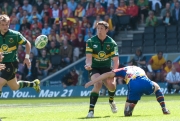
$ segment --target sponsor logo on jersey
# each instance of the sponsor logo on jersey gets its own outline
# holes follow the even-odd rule
[[[1,47],[1,48],[3,51],[7,51],[9,47],[7,46],[9,45],[3,44]]]
[[[110,50],[110,45],[107,45],[106,48],[108,50]]]
[[[93,45],[93,48],[97,48],[99,46],[97,45]]]
[[[100,51],[98,54],[99,58],[104,58],[106,55],[107,54],[103,51]]]
[[[11,43],[15,42],[14,41],[13,38],[10,38],[9,41]]]

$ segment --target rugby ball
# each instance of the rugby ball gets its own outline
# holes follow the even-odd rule
[[[40,35],[36,38],[35,43],[35,47],[39,49],[41,49],[45,47],[47,45],[48,41],[48,37],[45,35]]]

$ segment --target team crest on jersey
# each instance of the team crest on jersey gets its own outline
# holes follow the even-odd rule
[[[10,72],[10,68],[7,68],[7,72]]]
[[[99,46],[97,45],[93,45],[93,48],[97,48]]]
[[[107,54],[103,51],[100,51],[98,54],[98,55],[100,58],[104,58],[106,55]]]
[[[110,45],[107,45],[106,48],[108,50],[110,50]]]
[[[9,41],[11,43],[15,42],[14,41],[13,38],[10,38]]]
[[[1,47],[1,48],[3,51],[7,51],[8,50],[8,46],[5,44],[4,43]]]

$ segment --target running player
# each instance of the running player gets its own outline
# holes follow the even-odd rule
[[[86,62],[85,69],[88,70],[91,78],[91,80],[93,80],[100,76],[102,74],[111,71],[111,62],[113,59],[113,69],[117,69],[119,65],[118,48],[116,43],[111,37],[107,36],[109,25],[108,23],[104,21],[101,21],[97,23],[97,35],[94,36],[87,41],[86,48]],[[110,78],[105,80],[104,83],[106,86],[106,88],[108,84],[109,103],[111,107],[112,112],[115,113],[117,112],[117,108],[114,101],[114,97],[116,89],[116,82],[114,78]],[[102,81],[99,82],[95,84],[90,95],[90,102],[89,111],[87,117],[90,118],[94,116],[94,108],[97,101],[98,100],[99,92],[102,86]]]
[[[128,87],[128,93],[126,102],[124,111],[124,115],[127,116],[132,116],[132,113],[135,106],[140,99],[143,94],[149,95],[153,93],[154,92],[156,96],[157,100],[162,108],[163,114],[170,114],[169,110],[166,108],[163,94],[162,93],[159,86],[156,82],[151,81],[146,75],[144,71],[144,70],[139,67],[135,66],[127,66],[127,67],[116,69],[110,72],[105,73],[100,76],[97,78],[85,84],[85,86],[86,88],[100,81],[108,78],[119,77],[124,79]]]
[[[0,62],[5,65],[5,66],[4,70],[1,70],[0,83],[0,96],[2,92],[2,87],[6,84],[13,90],[17,90],[26,87],[31,87],[35,89],[38,93],[40,90],[40,85],[39,87],[40,81],[37,79],[32,82],[26,81],[18,81],[17,83],[17,80],[15,76],[18,66],[17,49],[19,44],[25,45],[26,49],[26,55],[23,63],[27,65],[27,67],[30,67],[31,63],[29,59],[29,57],[31,46],[30,42],[18,32],[13,30],[9,29],[10,19],[7,15],[0,15],[0,53],[1,51],[0,58]],[[3,52],[3,56],[2,54]]]

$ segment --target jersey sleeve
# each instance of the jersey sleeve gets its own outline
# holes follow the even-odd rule
[[[27,43],[27,39],[20,33],[18,33],[18,44],[23,45],[25,45]]]
[[[113,46],[115,47],[111,48],[111,55],[112,57],[119,56],[118,49],[118,47],[116,43],[112,43],[115,45]]]
[[[91,39],[88,39],[86,43],[86,54],[92,54],[93,52],[92,42]]]

